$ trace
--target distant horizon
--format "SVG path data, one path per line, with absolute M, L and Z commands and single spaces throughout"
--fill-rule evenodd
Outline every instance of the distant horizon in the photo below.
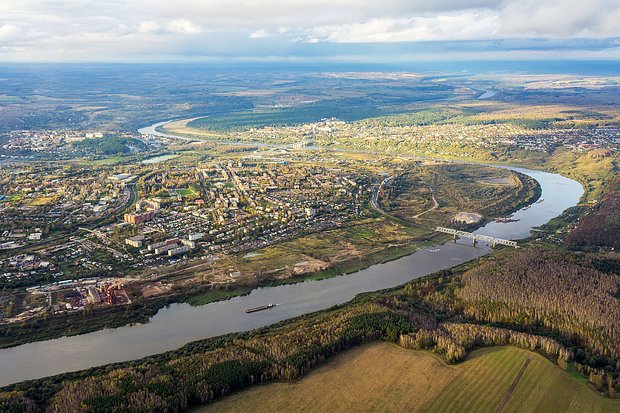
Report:
M 397 62 L 368 62 L 309 60 L 226 60 L 220 59 L 204 61 L 80 61 L 48 62 L 38 61 L 34 62 L 22 61 L 0 62 L 0 68 L 21 67 L 72 67 L 91 66 L 101 68 L 116 66 L 139 67 L 168 67 L 172 69 L 193 68 L 201 68 L 217 70 L 258 70 L 275 71 L 280 70 L 309 72 L 314 71 L 364 72 L 369 71 L 421 73 L 444 73 L 470 75 L 476 73 L 516 73 L 582 75 L 620 75 L 620 59 L 555 59 L 533 60 L 522 59 L 484 60 L 448 60 Z
M 362 44 L 348 45 L 349 47 L 358 49 L 366 47 L 373 50 L 374 54 L 334 55 L 329 54 L 307 55 L 300 54 L 259 56 L 255 55 L 242 56 L 212 55 L 182 56 L 123 58 L 43 59 L 5 59 L 0 52 L 0 65 L 11 64 L 207 64 L 211 63 L 218 64 L 240 65 L 245 64 L 280 64 L 291 63 L 303 65 L 329 64 L 378 65 L 389 65 L 439 63 L 479 62 L 615 62 L 620 63 L 620 45 L 618 55 L 577 55 L 570 53 L 561 54 L 562 49 L 550 49 L 544 53 L 527 50 L 492 52 L 486 54 L 474 56 L 471 52 L 461 54 L 446 52 L 437 53 L 429 55 L 412 53 L 400 53 L 390 54 L 387 50 L 377 54 L 377 49 L 385 48 L 390 49 L 404 45 L 382 44 Z M 445 42 L 421 42 L 412 44 L 428 47 L 432 45 L 442 48 Z M 463 49 L 467 48 L 470 42 L 463 42 Z M 620 44 L 620 38 L 614 40 Z M 450 46 L 454 47 L 454 43 L 450 42 Z

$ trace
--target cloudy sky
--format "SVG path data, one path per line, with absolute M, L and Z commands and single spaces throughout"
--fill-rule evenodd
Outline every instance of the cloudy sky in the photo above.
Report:
M 374 61 L 418 59 L 574 59 L 620 59 L 620 0 L 614 0 L 270 0 L 0 0 L 0 61 L 175 61 L 230 60 L 279 60 Z

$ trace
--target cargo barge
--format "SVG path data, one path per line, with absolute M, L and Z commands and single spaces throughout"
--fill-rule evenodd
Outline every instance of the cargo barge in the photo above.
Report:
M 276 304 L 269 303 L 268 305 L 265 305 L 257 307 L 246 309 L 245 312 L 249 314 L 250 313 L 252 313 L 265 310 L 270 309 L 276 306 Z

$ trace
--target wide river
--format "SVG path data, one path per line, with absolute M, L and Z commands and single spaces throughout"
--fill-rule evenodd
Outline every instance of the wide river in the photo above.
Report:
M 107 329 L 81 335 L 35 342 L 11 348 L 0 350 L 0 386 L 23 381 L 115 362 L 131 360 L 175 349 L 189 342 L 232 332 L 249 330 L 349 301 L 359 293 L 394 287 L 416 278 L 457 265 L 488 253 L 491 248 L 483 243 L 474 248 L 469 240 L 461 240 L 417 251 L 410 255 L 388 263 L 375 265 L 355 273 L 318 281 L 308 281 L 296 284 L 255 289 L 248 295 L 197 307 L 186 304 L 174 304 L 161 310 L 146 324 Z M 532 228 L 542 225 L 577 203 L 584 191 L 578 182 L 556 174 L 517 168 L 510 168 L 531 176 L 541 184 L 543 201 L 514 214 L 518 222 L 502 223 L 491 222 L 475 232 L 505 239 L 521 239 L 529 236 Z M 271 303 L 280 304 L 271 310 L 246 314 L 245 309 Z

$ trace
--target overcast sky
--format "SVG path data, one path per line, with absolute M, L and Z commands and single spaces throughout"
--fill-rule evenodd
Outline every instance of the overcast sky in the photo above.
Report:
M 620 59 L 620 0 L 379 0 L 20 0 L 0 0 L 0 61 L 177 61 L 223 59 L 275 60 L 284 59 L 308 59 L 376 61 L 388 59 L 491 59 L 517 58 L 528 59 L 547 58 Z

